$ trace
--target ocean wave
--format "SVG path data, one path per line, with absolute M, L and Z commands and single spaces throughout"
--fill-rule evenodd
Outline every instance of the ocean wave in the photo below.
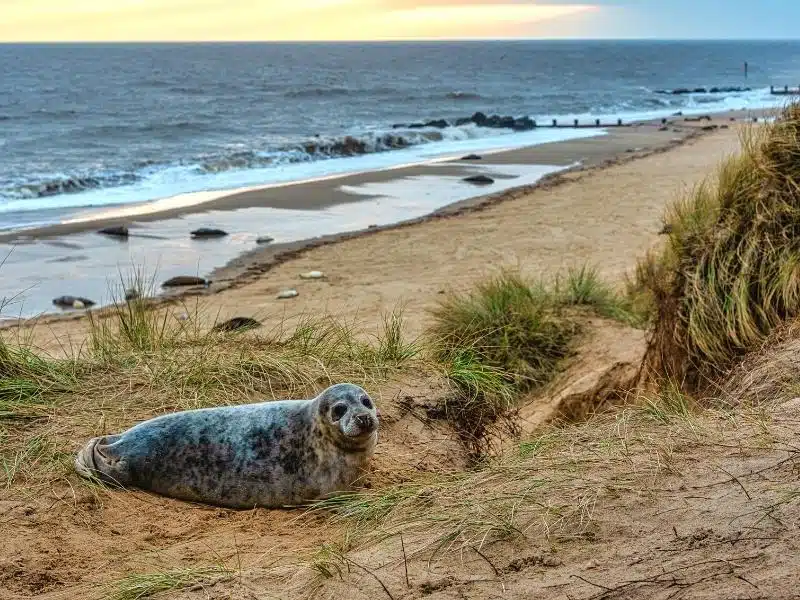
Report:
M 354 157 L 402 150 L 417 146 L 490 137 L 535 129 L 537 124 L 532 118 L 477 114 L 452 120 L 439 119 L 394 125 L 390 128 L 338 136 L 315 136 L 292 143 L 268 143 L 259 148 L 242 144 L 201 155 L 176 156 L 171 160 L 138 160 L 120 171 L 82 170 L 77 173 L 32 176 L 23 181 L 0 181 L 0 201 L 42 198 L 138 184 L 156 186 L 186 178 L 201 177 L 210 182 L 209 177 L 228 172 L 255 170 L 330 159 Z M 609 119 L 621 116 L 628 120 L 653 117 L 677 110 L 713 111 L 744 106 L 766 106 L 770 100 L 768 89 L 710 95 L 658 95 L 605 105 L 588 106 L 571 115 L 533 115 L 543 123 L 552 119 L 594 119 L 602 115 L 610 115 Z M 116 138 L 128 132 L 167 135 L 172 131 L 219 129 L 201 121 L 178 121 L 170 123 L 155 122 L 96 127 L 92 134 L 98 139 L 105 130 Z
M 196 175 L 213 175 L 231 171 L 266 168 L 275 166 L 388 152 L 436 142 L 464 140 L 489 135 L 480 133 L 479 128 L 470 123 L 470 126 L 458 127 L 416 129 L 399 132 L 376 131 L 338 137 L 316 136 L 301 142 L 264 149 L 237 149 L 216 154 L 182 158 L 169 163 L 151 161 L 137 161 L 130 171 L 109 173 L 104 172 L 35 177 L 32 181 L 0 183 L 0 199 L 11 200 L 21 200 L 77 193 L 104 188 L 120 187 L 146 181 L 175 170 Z
M 396 133 L 382 132 L 370 132 L 358 135 L 348 135 L 340 137 L 315 137 L 299 144 L 286 145 L 271 151 L 238 150 L 227 154 L 206 158 L 199 163 L 198 170 L 203 173 L 218 173 L 230 170 L 260 168 L 281 164 L 304 162 L 334 158 L 343 158 L 402 149 L 422 144 L 438 142 L 447 139 L 457 139 L 461 137 L 458 133 L 435 130 L 425 130 L 413 132 Z
M 192 131 L 200 133 L 210 131 L 219 131 L 219 126 L 212 123 L 196 120 L 192 121 L 186 120 L 181 121 L 165 122 L 147 122 L 132 124 L 118 123 L 113 125 L 109 124 L 99 125 L 91 127 L 87 127 L 86 131 L 89 136 L 108 136 L 115 137 L 123 135 L 155 134 L 159 136 L 169 135 L 173 132 L 185 132 Z
M 445 98 L 452 100 L 464 100 L 464 101 L 481 99 L 480 95 L 476 93 L 456 91 L 452 92 L 445 93 Z
M 124 173 L 102 174 L 79 176 L 48 177 L 35 181 L 14 185 L 7 185 L 0 189 L 0 198 L 14 199 L 41 198 L 66 194 L 83 192 L 88 190 L 132 184 L 142 179 L 138 173 Z
M 291 90 L 284 93 L 284 96 L 290 98 L 303 98 L 326 97 L 339 97 L 352 95 L 353 91 L 346 88 L 335 88 L 316 87 L 312 88 L 306 88 L 295 90 Z

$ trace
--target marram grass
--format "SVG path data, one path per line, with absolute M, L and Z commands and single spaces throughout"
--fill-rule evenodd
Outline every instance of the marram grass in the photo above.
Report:
M 774 123 L 754 126 L 743 134 L 740 153 L 727 159 L 714 175 L 668 209 L 666 220 L 671 227 L 668 244 L 661 254 L 651 254 L 639 264 L 638 280 L 654 297 L 657 311 L 645 366 L 649 375 L 681 382 L 689 389 L 697 389 L 716 379 L 746 353 L 759 347 L 776 327 L 800 314 L 800 136 L 800 104 L 790 104 Z

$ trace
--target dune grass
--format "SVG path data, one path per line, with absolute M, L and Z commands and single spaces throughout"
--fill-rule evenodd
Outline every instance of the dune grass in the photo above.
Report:
M 569 354 L 571 344 L 580 330 L 579 320 L 571 309 L 585 307 L 600 316 L 620 321 L 630 325 L 643 323 L 647 317 L 636 312 L 633 302 L 603 281 L 594 267 L 569 268 L 565 276 L 558 277 L 550 284 L 526 281 L 519 273 L 507 270 L 477 285 L 475 289 L 465 294 L 449 294 L 433 311 L 434 323 L 428 332 L 429 343 L 437 359 L 446 364 L 465 363 L 465 357 L 496 374 L 502 374 L 513 389 L 523 392 L 547 383 L 557 370 L 560 361 Z
M 51 396 L 72 389 L 76 380 L 78 365 L 72 360 L 51 360 L 37 354 L 30 348 L 24 345 L 14 346 L 0 338 L 0 421 L 32 418 L 39 414 L 42 407 L 47 404 Z
M 568 269 L 565 277 L 557 277 L 554 286 L 557 301 L 566 306 L 580 306 L 589 307 L 599 316 L 618 321 L 635 328 L 644 328 L 651 315 L 651 305 L 643 291 L 634 281 L 627 281 L 624 293 L 620 293 L 602 279 L 596 267 L 585 265 Z
M 436 358 L 443 363 L 458 361 L 469 355 L 475 362 L 503 373 L 514 388 L 523 391 L 547 382 L 555 371 L 559 361 L 567 355 L 570 343 L 577 332 L 577 325 L 562 313 L 552 293 L 541 286 L 535 286 L 526 281 L 517 273 L 506 270 L 497 276 L 478 284 L 474 290 L 465 294 L 452 294 L 443 299 L 433 312 L 434 322 L 428 333 Z
M 211 585 L 230 578 L 235 572 L 222 565 L 213 565 L 208 567 L 198 567 L 175 569 L 139 574 L 132 574 L 112 584 L 103 595 L 103 600 L 138 600 L 151 597 L 161 592 L 176 591 L 196 586 Z
M 746 353 L 759 347 L 776 327 L 800 314 L 800 103 L 787 106 L 775 122 L 751 127 L 742 136 L 740 153 L 727 159 L 714 175 L 671 206 L 665 220 L 670 226 L 668 243 L 662 252 L 649 254 L 638 266 L 638 280 L 655 299 L 656 313 L 646 365 L 649 375 L 682 382 L 687 389 L 699 389 L 714 381 Z
M 22 344 L 0 341 L 0 486 L 46 484 L 63 476 L 61 453 L 67 439 L 67 431 L 51 431 L 44 416 L 57 424 L 61 415 L 83 428 L 83 438 L 104 430 L 129 426 L 133 419 L 145 419 L 165 412 L 273 399 L 310 397 L 329 385 L 347 380 L 374 392 L 377 384 L 394 376 L 410 362 L 419 361 L 419 346 L 405 338 L 402 310 L 387 314 L 374 333 L 367 332 L 362 324 L 329 317 L 302 316 L 269 329 L 240 332 L 213 331 L 214 321 L 198 300 L 191 305 L 159 306 L 144 298 L 134 298 L 88 314 L 89 333 L 87 342 L 68 359 L 53 359 Z

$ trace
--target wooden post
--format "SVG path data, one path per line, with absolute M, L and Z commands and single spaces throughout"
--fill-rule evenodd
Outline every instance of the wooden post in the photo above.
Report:
M 553 119 L 552 124 L 553 127 L 557 127 L 558 126 L 557 121 L 557 119 Z
M 618 126 L 622 126 L 622 119 L 620 118 L 618 118 L 617 123 Z
M 575 119 L 574 122 L 574 127 L 578 127 L 578 119 Z
M 774 85 L 771 85 L 770 88 L 770 94 L 774 95 Z
M 595 120 L 595 124 L 598 128 L 600 125 L 600 120 L 599 118 Z

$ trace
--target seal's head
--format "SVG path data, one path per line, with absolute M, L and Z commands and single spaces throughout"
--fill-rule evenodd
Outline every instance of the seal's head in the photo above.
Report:
M 378 417 L 377 410 L 372 400 L 364 389 L 356 385 L 344 383 L 329 387 L 318 396 L 319 410 L 325 430 L 337 445 L 347 448 L 358 449 L 369 446 L 378 428 Z

